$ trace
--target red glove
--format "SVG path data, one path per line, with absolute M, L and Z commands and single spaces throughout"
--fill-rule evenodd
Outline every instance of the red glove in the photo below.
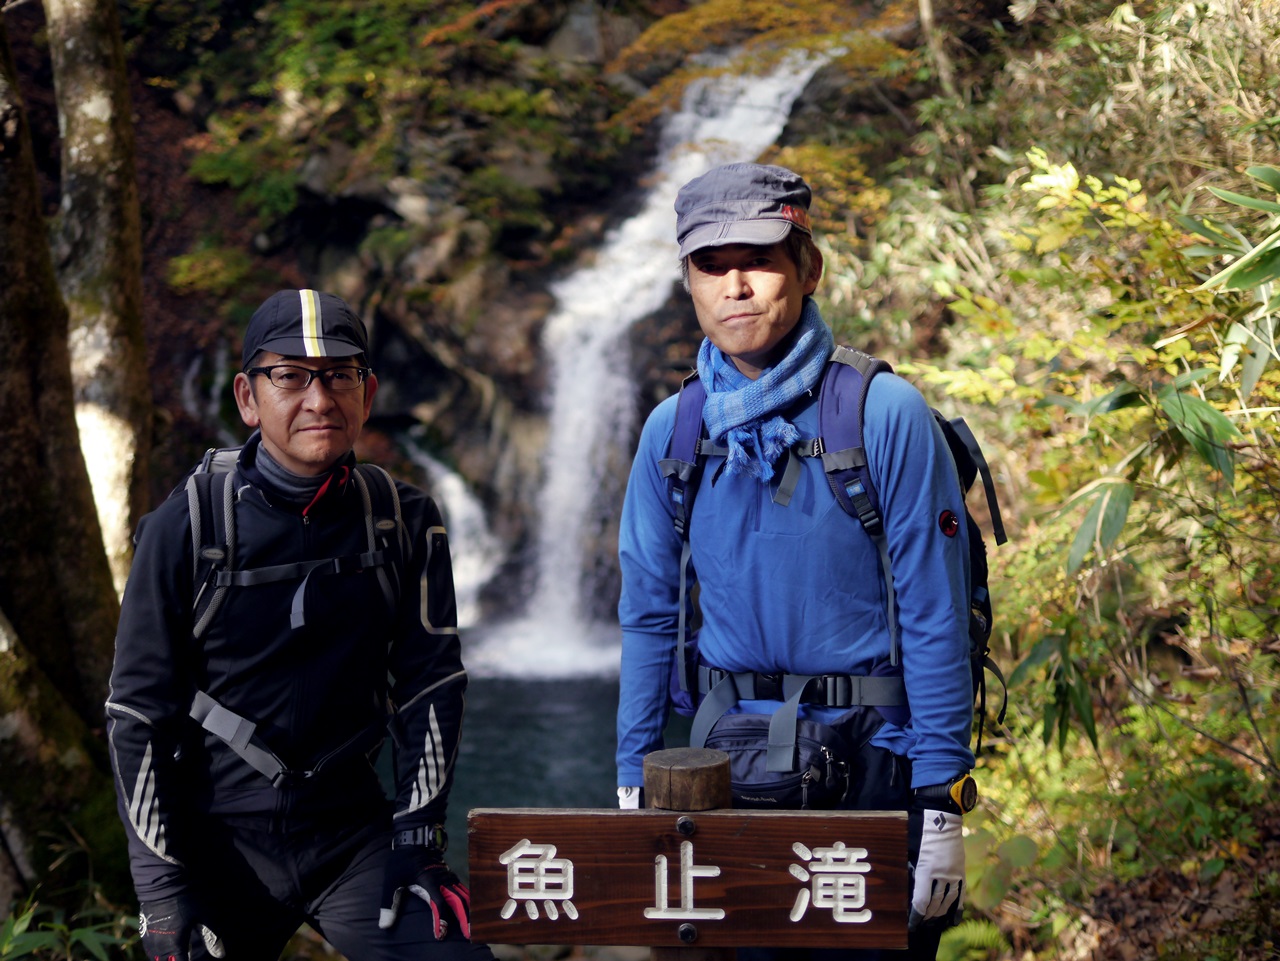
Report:
M 429 904 L 433 916 L 435 938 L 440 941 L 447 935 L 451 918 L 458 924 L 463 937 L 470 938 L 469 891 L 443 861 L 441 852 L 427 846 L 413 845 L 393 848 L 386 872 L 379 916 L 379 928 L 388 929 L 397 922 L 406 890 Z

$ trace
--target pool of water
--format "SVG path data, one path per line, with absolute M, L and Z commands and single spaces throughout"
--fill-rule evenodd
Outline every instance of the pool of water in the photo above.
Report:
M 471 808 L 486 807 L 592 808 L 616 806 L 614 755 L 618 680 L 607 676 L 535 680 L 473 677 L 469 684 L 464 725 L 447 823 L 450 840 L 449 863 L 459 874 L 466 874 L 466 815 Z
M 616 677 L 578 677 L 552 680 L 472 677 L 469 684 L 463 733 L 446 826 L 450 839 L 448 862 L 461 876 L 467 877 L 467 812 L 473 808 L 613 808 L 617 806 L 614 757 L 618 681 Z M 674 715 L 665 735 L 669 746 L 687 745 L 689 719 Z

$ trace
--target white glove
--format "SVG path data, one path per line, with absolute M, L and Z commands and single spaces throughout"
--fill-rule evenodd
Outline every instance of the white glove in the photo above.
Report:
M 640 805 L 641 788 L 634 786 L 625 786 L 617 788 L 618 804 L 620 809 L 627 810 L 638 810 Z
M 908 928 L 913 931 L 921 922 L 951 916 L 953 911 L 957 914 L 963 902 L 964 870 L 964 849 L 961 816 L 944 811 L 922 810 L 923 818 L 923 831 L 919 854 L 914 869 L 914 882 Z

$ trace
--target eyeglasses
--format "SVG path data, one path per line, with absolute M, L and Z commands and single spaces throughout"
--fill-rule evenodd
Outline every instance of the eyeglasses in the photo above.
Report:
M 261 374 L 266 375 L 274 386 L 284 390 L 297 391 L 306 390 L 317 377 L 327 389 L 334 391 L 354 390 L 364 383 L 367 377 L 371 372 L 371 368 L 355 366 L 342 366 L 319 370 L 293 365 L 274 365 L 270 366 L 248 368 L 245 372 L 250 375 Z

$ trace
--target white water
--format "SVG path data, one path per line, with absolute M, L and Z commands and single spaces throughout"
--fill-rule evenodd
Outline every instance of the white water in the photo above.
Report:
M 424 470 L 428 480 L 428 489 L 440 508 L 448 534 L 457 608 L 458 627 L 465 630 L 473 627 L 479 619 L 479 596 L 482 588 L 494 574 L 503 557 L 502 546 L 489 527 L 483 506 L 467 487 L 462 477 L 427 453 L 406 437 L 401 437 L 401 444 L 412 462 Z
M 195 355 L 186 367 L 181 383 L 181 395 L 183 410 L 197 422 L 215 426 L 218 433 L 218 446 L 233 447 L 243 443 L 243 436 L 228 427 L 221 415 L 221 408 L 230 391 L 229 380 L 230 349 L 226 342 L 220 340 L 214 348 L 214 355 L 211 362 L 202 354 Z M 212 371 L 212 381 L 203 391 L 200 385 L 206 366 Z
M 719 163 L 753 161 L 780 136 L 793 103 L 823 59 L 794 57 L 765 77 L 726 76 L 690 85 L 680 110 L 666 122 L 657 162 L 642 209 L 608 234 L 593 261 L 551 288 L 558 304 L 544 327 L 543 348 L 553 367 L 544 486 L 538 504 L 539 530 L 537 586 L 522 618 L 471 633 L 465 658 L 470 672 L 483 676 L 555 677 L 615 674 L 618 669 L 618 625 L 588 621 L 583 615 L 587 536 L 595 520 L 588 513 L 603 476 L 610 445 L 630 436 L 636 415 L 625 332 L 632 323 L 662 307 L 679 277 L 674 204 L 680 186 Z M 607 508 L 615 514 L 621 510 L 621 498 Z

